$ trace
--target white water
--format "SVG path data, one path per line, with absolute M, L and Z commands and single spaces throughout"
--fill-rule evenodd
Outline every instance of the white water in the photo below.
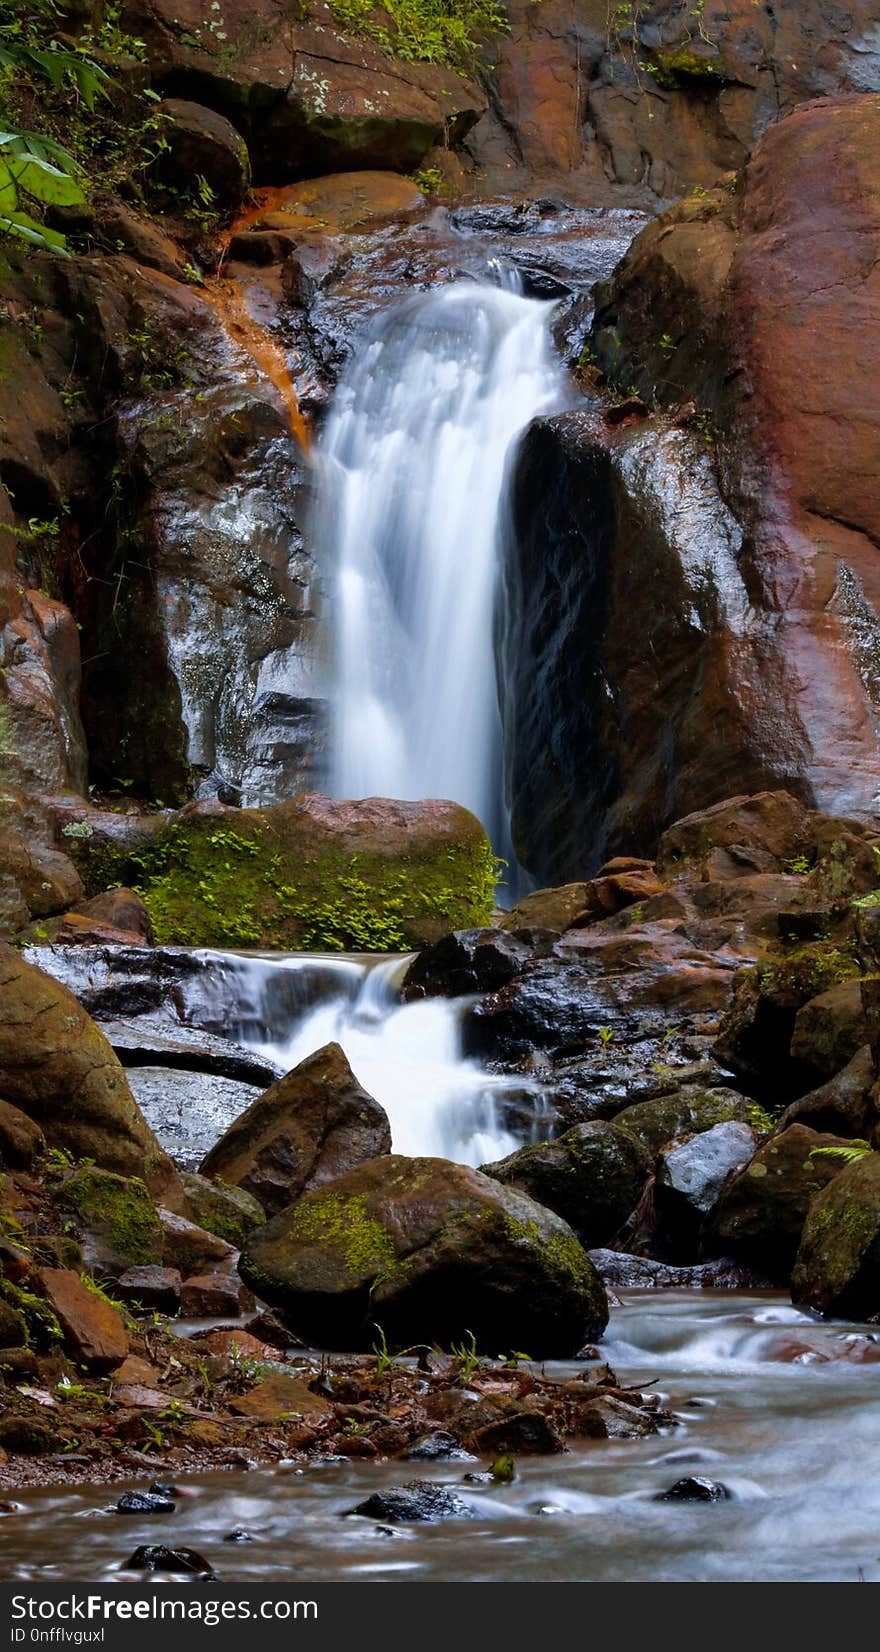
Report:
M 265 960 L 228 956 L 223 965 L 237 977 L 235 991 L 253 1005 L 254 1022 L 242 1026 L 239 1037 L 287 1071 L 331 1040 L 340 1043 L 360 1084 L 383 1106 L 390 1120 L 393 1151 L 411 1156 L 441 1156 L 473 1167 L 502 1157 L 522 1144 L 522 1131 L 516 1136 L 505 1121 L 508 1108 L 518 1103 L 539 1118 L 542 1098 L 525 1082 L 490 1074 L 462 1055 L 461 1025 L 462 1001 L 434 999 L 404 1005 L 398 993 L 409 959 L 380 962 L 309 957 L 302 954 Z M 279 970 L 299 976 L 292 994 L 279 993 L 277 975 Z
M 548 324 L 553 305 L 524 298 L 514 291 L 464 282 L 407 299 L 380 318 L 340 381 L 319 451 L 315 539 L 330 581 L 333 675 L 331 690 L 331 790 L 339 797 L 447 798 L 465 805 L 483 822 L 500 854 L 507 850 L 499 712 L 493 643 L 506 472 L 515 441 L 532 418 L 569 400 L 564 375 L 553 353 Z

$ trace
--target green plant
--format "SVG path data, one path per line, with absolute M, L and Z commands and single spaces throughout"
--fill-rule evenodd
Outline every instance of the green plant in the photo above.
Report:
M 598 1029 L 598 1036 L 603 1047 L 607 1047 L 614 1040 L 614 1029 L 610 1026 L 603 1026 Z
M 424 167 L 410 174 L 410 181 L 425 194 L 437 196 L 448 193 L 448 184 L 441 170 L 436 167 Z
M 784 870 L 793 875 L 803 875 L 808 873 L 811 869 L 810 857 L 806 853 L 801 853 L 790 857 L 783 862 Z
M 663 333 L 658 342 L 658 347 L 662 356 L 668 361 L 674 353 L 676 347 L 673 339 L 669 333 Z
M 483 1362 L 477 1350 L 476 1339 L 473 1333 L 469 1331 L 467 1335 L 469 1341 L 463 1341 L 459 1344 L 450 1344 L 450 1351 L 456 1364 L 458 1380 L 466 1384 L 472 1377 L 477 1370 L 481 1368 Z
M 418 1353 L 431 1352 L 430 1346 L 426 1344 L 419 1344 L 411 1345 L 392 1354 L 389 1350 L 384 1330 L 377 1322 L 373 1322 L 377 1335 L 373 1342 L 372 1349 L 376 1359 L 376 1375 L 380 1379 L 387 1375 L 397 1361 Z
M 857 1164 L 870 1155 L 873 1150 L 867 1141 L 856 1137 L 850 1144 L 835 1144 L 813 1148 L 810 1153 L 809 1158 L 823 1156 L 840 1159 L 843 1165 Z
M 330 10 L 342 29 L 375 40 L 382 48 L 407 61 L 427 61 L 465 69 L 474 67 L 481 40 L 510 30 L 509 20 L 498 0 L 389 0 L 378 10 L 370 0 L 330 0 Z

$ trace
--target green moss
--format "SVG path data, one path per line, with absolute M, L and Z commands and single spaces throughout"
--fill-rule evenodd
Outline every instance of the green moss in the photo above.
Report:
M 330 0 L 330 9 L 340 27 L 353 34 L 369 38 L 394 55 L 409 61 L 428 61 L 466 70 L 475 66 L 480 42 L 490 36 L 510 31 L 506 12 L 496 0 L 386 0 L 380 9 L 369 0 Z
M 0 1275 L 0 1295 L 20 1316 L 24 1324 L 27 1346 L 43 1351 L 62 1340 L 62 1331 L 57 1317 L 47 1301 Z
M 490 921 L 499 866 L 485 837 L 394 858 L 377 853 L 351 854 L 325 837 L 283 844 L 270 819 L 243 810 L 235 829 L 206 817 L 174 822 L 150 842 L 135 850 L 84 841 L 77 844 L 77 860 L 90 893 L 121 884 L 133 886 L 145 901 L 158 943 L 166 944 L 376 952 L 399 952 L 423 943 L 425 923 L 435 922 L 445 930 L 479 926 Z
M 574 1234 L 553 1233 L 548 1236 L 543 1234 L 537 1221 L 520 1222 L 504 1213 L 503 1222 L 507 1235 L 517 1243 L 525 1243 L 538 1250 L 554 1272 L 570 1284 L 592 1290 L 595 1286 L 594 1273 L 588 1257 Z
M 387 1282 L 407 1264 L 398 1259 L 392 1238 L 384 1226 L 368 1215 L 365 1196 L 331 1193 L 302 1202 L 293 1211 L 287 1234 L 292 1244 L 315 1244 L 341 1259 L 347 1271 L 356 1278 L 374 1276 L 373 1289 Z
M 139 1178 L 126 1178 L 93 1168 L 82 1168 L 73 1172 L 64 1184 L 63 1197 L 86 1225 L 94 1225 L 101 1228 L 111 1249 L 134 1265 L 154 1263 L 161 1254 L 163 1232 L 147 1188 Z
M 725 78 L 719 66 L 709 58 L 693 49 L 688 42 L 669 50 L 656 49 L 654 53 L 656 64 L 651 66 L 656 82 L 668 89 L 674 89 L 700 82 L 706 82 L 716 85 Z

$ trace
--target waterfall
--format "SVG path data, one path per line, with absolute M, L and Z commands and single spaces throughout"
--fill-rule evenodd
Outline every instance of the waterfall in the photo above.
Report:
M 536 415 L 567 404 L 566 379 L 553 353 L 548 324 L 553 306 L 508 289 L 463 281 L 409 298 L 384 313 L 368 332 L 341 381 L 319 447 L 315 533 L 319 557 L 329 577 L 329 609 L 333 661 L 331 694 L 331 790 L 340 797 L 446 798 L 464 804 L 483 822 L 500 854 L 508 849 L 502 774 L 502 741 L 494 656 L 500 537 L 508 460 L 517 437 Z

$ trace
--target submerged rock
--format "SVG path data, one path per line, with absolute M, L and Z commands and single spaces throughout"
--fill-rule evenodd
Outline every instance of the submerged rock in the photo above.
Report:
M 473 1512 L 469 1505 L 454 1492 L 445 1486 L 426 1481 L 413 1481 L 406 1485 L 373 1494 L 348 1513 L 396 1524 L 424 1522 L 431 1523 L 449 1519 L 473 1519 Z
M 571 1128 L 553 1141 L 523 1148 L 503 1160 L 482 1167 L 483 1173 L 520 1191 L 564 1218 L 586 1248 L 608 1243 L 622 1227 L 638 1203 L 650 1169 L 650 1159 L 644 1148 L 628 1131 L 608 1122 L 593 1121 Z
M 379 1324 L 392 1344 L 433 1343 L 448 1346 L 475 1338 L 478 1347 L 492 1353 L 523 1346 L 534 1357 L 571 1354 L 604 1330 L 608 1313 L 604 1287 L 571 1229 L 557 1215 L 474 1170 L 439 1159 L 411 1159 L 390 1155 L 370 1162 L 309 1193 L 247 1241 L 239 1263 L 241 1274 L 257 1294 L 282 1309 L 297 1332 L 328 1346 L 371 1348 Z
M 201 1166 L 201 1175 L 241 1188 L 259 1202 L 268 1217 L 274 1216 L 306 1193 L 369 1160 L 391 1152 L 391 1131 L 384 1109 L 358 1084 L 341 1047 L 333 1042 L 310 1056 L 258 1098 L 210 1151 Z
M 213 1579 L 215 1574 L 207 1561 L 195 1551 L 187 1548 L 172 1549 L 164 1545 L 140 1545 L 125 1564 L 124 1570 L 141 1570 L 149 1572 L 164 1572 L 186 1575 L 195 1574 L 207 1580 Z
M 122 1494 L 116 1506 L 116 1512 L 125 1515 L 158 1515 L 174 1513 L 177 1505 L 170 1497 L 147 1490 L 136 1490 Z
M 655 1500 L 662 1502 L 691 1502 L 714 1503 L 731 1499 L 730 1490 L 723 1484 L 701 1476 L 689 1476 L 679 1480 L 666 1490 L 658 1494 Z

